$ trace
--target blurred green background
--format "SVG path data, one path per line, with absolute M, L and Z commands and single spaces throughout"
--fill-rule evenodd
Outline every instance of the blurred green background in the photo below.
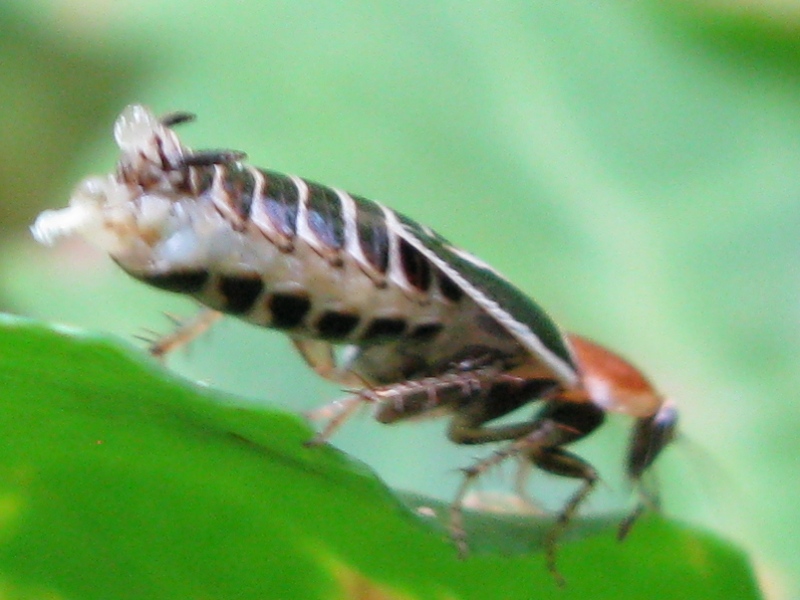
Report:
M 117 333 L 128 339 L 144 329 L 168 330 L 162 311 L 191 315 L 192 302 L 148 289 L 130 280 L 105 257 L 76 239 L 52 249 L 37 247 L 26 230 L 39 211 L 65 205 L 73 184 L 90 172 L 109 172 L 117 156 L 110 133 L 114 117 L 125 104 L 142 101 L 160 112 L 182 109 L 198 113 L 199 121 L 183 130 L 190 146 L 245 149 L 254 164 L 301 175 L 385 202 L 447 236 L 495 266 L 547 308 L 564 326 L 604 342 L 637 361 L 681 407 L 684 441 L 666 454 L 659 468 L 667 514 L 724 534 L 749 550 L 771 598 L 800 597 L 800 529 L 797 525 L 800 319 L 800 4 L 794 2 L 541 2 L 285 2 L 252 0 L 231 4 L 178 1 L 101 2 L 5 0 L 0 6 L 0 309 Z M 254 399 L 304 411 L 341 393 L 310 374 L 282 336 L 227 321 L 170 363 L 183 374 Z M 441 422 L 384 428 L 365 416 L 349 424 L 333 441 L 374 468 L 390 485 L 449 499 L 458 483 L 457 469 L 481 451 L 454 447 L 443 439 Z M 578 451 L 597 463 L 607 485 L 589 502 L 592 509 L 621 508 L 627 500 L 620 472 L 626 424 L 622 421 L 582 443 Z M 553 508 L 571 488 L 537 475 L 530 491 Z M 510 475 L 488 476 L 482 489 L 508 490 Z

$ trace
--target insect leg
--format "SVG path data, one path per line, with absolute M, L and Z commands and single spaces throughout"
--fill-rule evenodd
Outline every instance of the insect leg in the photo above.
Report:
M 622 540 L 626 537 L 634 523 L 646 508 L 658 509 L 659 504 L 658 495 L 654 489 L 648 489 L 643 479 L 647 474 L 647 470 L 665 447 L 675 438 L 678 418 L 677 410 L 673 403 L 666 401 L 657 413 L 649 417 L 637 419 L 634 427 L 628 454 L 627 472 L 629 478 L 636 486 L 640 499 L 637 505 L 628 517 L 623 520 L 618 531 L 618 539 Z
M 573 495 L 559 512 L 556 522 L 548 534 L 545 544 L 548 569 L 554 577 L 559 585 L 564 585 L 564 580 L 557 568 L 556 559 L 558 540 L 565 530 L 583 502 L 589 495 L 600 478 L 592 465 L 561 447 L 584 437 L 599 427 L 605 419 L 605 412 L 601 407 L 589 402 L 579 403 L 556 399 L 546 404 L 539 414 L 537 419 L 550 420 L 556 424 L 560 437 L 557 443 L 542 447 L 531 447 L 527 454 L 530 460 L 538 467 L 545 471 L 553 474 L 582 480 L 583 484 Z
M 505 415 L 533 400 L 543 397 L 555 384 L 551 380 L 543 379 L 525 380 L 508 377 L 501 373 L 486 379 L 491 388 L 480 398 L 466 398 L 458 405 L 447 432 L 448 438 L 455 443 L 468 445 L 519 439 L 536 429 L 542 419 L 541 415 L 535 419 L 501 426 L 484 426 L 485 423 Z
M 306 413 L 307 417 L 312 420 L 319 420 L 328 419 L 321 431 L 317 434 L 304 445 L 309 446 L 315 446 L 323 444 L 360 408 L 362 404 L 369 400 L 359 393 L 356 393 L 351 396 L 335 401 L 313 411 Z
M 223 313 L 207 308 L 202 309 L 193 317 L 184 321 L 178 322 L 176 329 L 169 333 L 159 338 L 148 347 L 148 351 L 150 355 L 161 360 L 169 353 L 180 347 L 188 344 L 208 330 L 211 326 L 223 316 Z
M 594 488 L 599 478 L 598 474 L 592 465 L 575 455 L 558 447 L 542 449 L 531 459 L 538 467 L 547 472 L 558 475 L 583 480 L 583 484 L 572 496 L 558 514 L 556 522 L 550 530 L 545 541 L 545 549 L 547 560 L 547 568 L 561 587 L 566 583 L 557 566 L 557 545 L 559 539 L 566 529 L 580 506 Z
M 322 342 L 307 343 L 306 339 L 294 342 L 309 364 L 324 377 L 348 384 L 354 377 L 360 389 L 353 390 L 353 396 L 327 405 L 308 414 L 310 419 L 329 419 L 322 431 L 308 444 L 315 445 L 325 442 L 364 402 L 376 405 L 375 419 L 384 424 L 419 417 L 431 416 L 439 410 L 447 409 L 460 402 L 477 399 L 485 393 L 487 384 L 496 380 L 498 376 L 498 369 L 492 367 L 463 370 L 438 376 L 406 381 L 377 387 L 364 387 L 365 382 L 360 380 L 352 372 L 339 370 L 335 365 L 332 347 Z
M 308 365 L 319 375 L 325 379 L 349 388 L 362 388 L 366 383 L 351 370 L 340 367 L 337 363 L 333 345 L 325 341 L 293 337 L 291 340 L 298 352 Z M 307 442 L 308 446 L 320 445 L 326 442 L 357 410 L 367 400 L 361 393 L 356 393 L 348 397 L 334 401 L 305 414 L 308 419 L 315 421 L 327 421 L 320 432 Z
M 378 406 L 375 417 L 379 422 L 387 424 L 429 415 L 444 409 L 460 411 L 463 404 L 483 404 L 490 388 L 498 379 L 503 377 L 498 368 L 490 366 L 471 369 L 460 368 L 456 371 L 436 376 L 402 382 L 366 391 L 374 398 Z
M 558 442 L 560 435 L 554 422 L 549 420 L 542 421 L 534 420 L 517 425 L 520 428 L 524 427 L 528 430 L 521 438 L 499 449 L 485 459 L 479 461 L 464 469 L 462 482 L 450 506 L 449 523 L 450 535 L 462 558 L 468 554 L 468 549 L 466 531 L 463 524 L 463 504 L 468 491 L 479 477 L 491 468 L 500 464 L 510 457 L 528 454 L 532 448 L 538 448 L 548 445 L 552 445 Z
M 450 509 L 450 534 L 461 556 L 465 556 L 468 550 L 462 512 L 464 498 L 475 480 L 487 470 L 513 456 L 523 456 L 527 461 L 527 453 L 522 451 L 535 447 L 551 446 L 559 443 L 563 434 L 556 431 L 556 424 L 550 419 L 535 418 L 524 422 L 500 426 L 484 426 L 485 423 L 513 411 L 533 399 L 540 398 L 553 388 L 552 380 L 501 381 L 484 397 L 458 406 L 448 428 L 448 436 L 451 441 L 461 444 L 478 444 L 501 441 L 515 440 L 489 457 L 463 470 L 464 478 Z
M 344 369 L 338 366 L 334 352 L 334 345 L 323 341 L 305 338 L 293 338 L 291 340 L 296 349 L 308 365 L 319 375 L 325 379 L 349 388 L 363 387 L 365 382 L 349 369 Z
M 587 435 L 602 424 L 605 414 L 601 408 L 591 403 L 581 403 L 553 400 L 548 402 L 534 420 L 513 425 L 498 427 L 483 427 L 481 421 L 469 422 L 470 413 L 462 411 L 451 425 L 451 432 L 459 432 L 455 439 L 466 439 L 468 444 L 517 438 L 514 442 L 499 450 L 495 454 L 465 470 L 464 480 L 451 507 L 451 534 L 462 555 L 466 553 L 467 547 L 462 512 L 463 500 L 469 488 L 482 473 L 511 456 L 524 456 L 538 467 L 550 473 L 584 480 L 583 484 L 562 509 L 554 526 L 546 539 L 547 567 L 560 584 L 563 580 L 556 567 L 556 547 L 557 541 L 581 504 L 590 493 L 599 478 L 595 470 L 588 462 L 560 448 Z M 473 418 L 480 414 L 480 410 L 474 410 Z

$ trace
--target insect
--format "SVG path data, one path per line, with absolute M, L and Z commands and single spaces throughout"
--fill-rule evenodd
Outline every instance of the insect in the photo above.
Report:
M 159 119 L 143 106 L 131 105 L 117 118 L 114 133 L 121 154 L 115 173 L 86 179 L 77 187 L 66 209 L 42 213 L 32 228 L 35 238 L 45 243 L 75 232 L 104 249 L 129 275 L 158 288 L 193 296 L 210 309 L 193 325 L 162 341 L 153 351 L 162 353 L 212 323 L 218 313 L 230 313 L 252 324 L 285 331 L 309 366 L 323 377 L 358 391 L 332 409 L 329 422 L 312 442 L 324 442 L 361 404 L 373 405 L 377 421 L 391 423 L 421 416 L 449 414 L 448 437 L 457 444 L 505 443 L 494 454 L 468 468 L 450 512 L 452 536 L 462 553 L 467 549 L 461 507 L 467 491 L 481 473 L 510 457 L 519 457 L 545 471 L 583 482 L 561 510 L 546 544 L 548 569 L 560 580 L 556 565 L 556 541 L 600 477 L 590 463 L 565 448 L 599 428 L 608 412 L 627 413 L 634 421 L 626 472 L 641 497 L 637 508 L 620 526 L 621 538 L 644 507 L 657 504 L 657 496 L 642 483 L 643 475 L 674 436 L 678 414 L 635 367 L 612 352 L 577 335 L 565 335 L 540 307 L 492 268 L 429 229 L 376 202 L 295 177 L 258 169 L 245 162 L 243 153 L 225 150 L 192 151 L 182 144 L 173 128 L 193 117 L 181 112 Z M 514 423 L 498 425 L 491 422 L 535 402 L 540 409 Z M 344 353 L 334 353 L 336 345 L 345 345 Z

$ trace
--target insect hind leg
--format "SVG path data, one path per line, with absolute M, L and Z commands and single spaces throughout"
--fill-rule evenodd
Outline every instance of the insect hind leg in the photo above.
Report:
M 375 405 L 375 419 L 385 424 L 437 415 L 442 411 L 452 410 L 461 403 L 481 404 L 477 400 L 484 398 L 487 390 L 500 376 L 498 369 L 493 366 L 463 369 L 433 377 L 426 377 L 380 386 L 370 387 L 352 372 L 337 366 L 331 345 L 321 342 L 305 340 L 293 340 L 304 358 L 315 371 L 325 378 L 345 385 L 350 384 L 359 389 L 351 389 L 352 396 L 327 405 L 306 415 L 313 420 L 328 420 L 322 430 L 308 443 L 315 446 L 323 443 L 364 404 Z M 510 439 L 506 436 L 501 439 Z

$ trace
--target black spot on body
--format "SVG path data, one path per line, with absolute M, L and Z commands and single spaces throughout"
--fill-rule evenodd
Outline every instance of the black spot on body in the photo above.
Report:
M 405 239 L 401 238 L 399 240 L 400 262 L 406 278 L 411 285 L 422 291 L 428 291 L 431 281 L 431 268 L 426 258 Z
M 299 326 L 310 309 L 311 305 L 310 298 L 304 294 L 277 293 L 270 296 L 268 300 L 268 307 L 272 315 L 271 322 L 271 326 L 277 328 L 293 328 Z
M 410 333 L 410 337 L 416 340 L 423 341 L 430 340 L 443 330 L 444 327 L 442 323 L 436 322 L 429 323 L 423 323 L 416 326 Z
M 263 282 L 259 276 L 255 275 L 249 276 L 220 276 L 218 284 L 218 288 L 224 299 L 223 311 L 232 314 L 241 314 L 249 311 L 263 290 L 264 286 Z
M 438 272 L 439 286 L 440 290 L 445 298 L 455 303 L 459 301 L 463 296 L 464 292 L 452 279 L 442 272 Z
M 202 269 L 196 270 L 170 272 L 157 274 L 134 275 L 140 280 L 160 289 L 180 293 L 190 294 L 198 292 L 204 287 L 209 278 L 209 272 Z
M 353 331 L 358 324 L 359 318 L 357 314 L 334 311 L 329 311 L 322 314 L 316 323 L 316 328 L 321 338 L 327 338 L 338 339 L 346 337 Z
M 342 211 L 341 201 L 337 194 L 329 188 L 316 184 L 308 183 L 309 190 L 307 220 L 309 227 L 320 242 L 329 248 L 335 250 L 341 249 L 344 244 L 344 221 Z
M 264 210 L 276 231 L 289 238 L 295 237 L 299 202 L 299 193 L 296 185 L 290 178 L 274 172 L 262 171 L 265 182 L 263 193 L 263 197 L 257 200 L 263 203 Z
M 401 318 L 382 317 L 374 319 L 365 330 L 361 338 L 366 341 L 370 341 L 378 339 L 397 337 L 401 335 L 406 330 L 406 321 Z
M 383 275 L 387 272 L 389 259 L 389 236 L 383 211 L 379 205 L 368 200 L 353 196 L 356 206 L 356 225 L 359 243 L 365 257 L 374 268 Z

